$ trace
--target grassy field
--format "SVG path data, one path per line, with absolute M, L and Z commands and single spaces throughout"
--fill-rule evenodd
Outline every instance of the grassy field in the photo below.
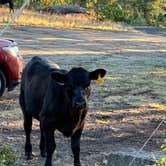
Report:
M 83 166 L 99 166 L 103 164 L 104 157 L 108 159 L 108 163 L 112 165 L 111 157 L 107 154 L 118 151 L 126 153 L 128 151 L 133 154 L 132 148 L 138 151 L 160 122 L 165 119 L 166 109 L 166 105 L 165 101 L 166 95 L 165 91 L 166 87 L 166 49 L 165 47 L 166 43 L 165 32 L 161 33 L 157 28 L 158 34 L 148 34 L 143 32 L 149 28 L 144 28 L 141 33 L 127 32 L 119 32 L 84 30 L 68 30 L 51 28 L 22 26 L 15 26 L 5 34 L 4 38 L 12 38 L 19 44 L 21 53 L 27 63 L 35 55 L 59 64 L 63 68 L 68 70 L 75 66 L 82 66 L 91 71 L 97 68 L 105 68 L 107 72 L 104 86 L 99 86 L 92 82 L 92 92 L 89 103 L 89 110 L 83 135 L 81 145 L 81 157 Z M 6 144 L 12 146 L 17 150 L 19 157 L 18 162 L 15 166 L 41 166 L 45 162 L 40 157 L 38 145 L 40 136 L 39 129 L 39 124 L 36 120 L 33 125 L 32 139 L 33 149 L 36 155 L 33 160 L 27 162 L 24 158 L 24 136 L 22 114 L 18 103 L 19 91 L 19 86 L 14 91 L 7 93 L 0 101 L 0 110 L 1 114 L 0 119 L 0 144 Z M 70 141 L 62 136 L 59 132 L 55 132 L 57 145 L 57 151 L 54 156 L 54 165 L 72 166 L 72 158 L 70 148 Z M 161 144 L 166 143 L 165 135 L 166 131 L 165 122 L 159 129 L 148 143 L 144 150 L 149 154 L 159 151 Z M 144 152 L 141 156 L 144 157 Z
M 53 15 L 41 13 L 30 10 L 24 10 L 18 18 L 14 21 L 13 25 L 22 25 L 26 26 L 27 25 L 31 26 L 46 27 L 58 28 L 69 29 L 89 29 L 102 30 L 121 31 L 128 31 L 132 29 L 120 23 L 114 23 L 110 21 L 98 22 L 93 20 L 90 15 L 77 14 L 63 15 Z M 3 28 L 10 19 L 11 19 L 12 15 L 10 14 L 8 9 L 4 8 L 0 8 L 0 28 Z
M 82 139 L 81 148 L 81 159 L 84 166 L 99 166 L 103 164 L 104 159 L 108 159 L 108 164 L 113 165 L 108 153 L 120 151 L 125 153 L 129 151 L 133 154 L 132 148 L 138 151 L 160 122 L 165 119 L 166 109 L 165 94 L 166 84 L 166 43 L 165 30 L 161 33 L 159 29 L 155 29 L 158 33 L 147 34 L 146 32 L 153 32 L 147 28 L 138 33 L 132 32 L 120 24 L 115 24 L 110 22 L 98 23 L 91 20 L 88 16 L 82 15 L 68 15 L 64 16 L 43 14 L 25 10 L 21 16 L 15 21 L 12 28 L 4 34 L 4 38 L 12 38 L 19 44 L 20 52 L 24 58 L 26 63 L 35 55 L 59 64 L 63 68 L 68 70 L 75 66 L 82 66 L 90 70 L 97 68 L 105 68 L 107 72 L 104 86 L 98 86 L 92 82 L 92 92 L 89 104 L 89 110 Z M 24 158 L 24 144 L 23 117 L 18 103 L 19 93 L 19 86 L 14 91 L 7 93 L 0 101 L 0 144 L 5 144 L 10 145 L 16 149 L 19 157 L 16 166 L 39 166 L 43 165 L 44 160 L 40 158 L 38 146 L 40 134 L 39 131 L 39 124 L 36 120 L 33 125 L 32 141 L 33 145 L 33 149 L 36 155 L 33 160 L 27 162 Z M 56 132 L 57 151 L 54 156 L 54 165 L 72 166 L 72 159 L 69 140 L 64 138 L 59 132 Z M 159 129 L 148 143 L 144 150 L 149 153 L 159 151 L 162 143 L 166 143 L 165 132 L 166 134 L 166 122 Z M 0 9 L 0 15 L 1 29 L 8 22 L 11 17 L 7 9 Z M 124 32 L 96 31 L 90 29 L 113 30 L 119 30 Z M 71 30 L 64 30 L 64 28 L 69 29 Z

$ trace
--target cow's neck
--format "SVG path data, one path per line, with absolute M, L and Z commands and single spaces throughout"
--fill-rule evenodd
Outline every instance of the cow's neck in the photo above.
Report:
M 73 135 L 76 131 L 82 128 L 83 128 L 84 124 L 84 121 L 87 111 L 86 109 L 82 110 L 81 110 L 74 114 L 70 115 L 68 113 L 68 117 L 67 115 L 62 119 L 64 120 L 60 122 L 63 122 L 61 123 L 61 127 L 58 127 L 58 130 L 62 132 L 65 136 L 69 137 Z
M 78 119 L 75 121 L 74 120 L 72 134 L 76 133 L 74 132 L 76 131 L 80 128 L 82 128 L 84 124 L 83 125 L 86 114 L 87 110 L 85 109 L 79 111 Z
M 82 128 L 84 124 L 84 120 L 86 116 L 87 110 L 87 108 L 79 110 L 74 110 L 72 107 L 72 102 L 70 96 L 66 93 L 64 93 L 65 100 L 66 104 L 67 108 L 66 106 L 66 111 L 64 113 L 63 119 L 67 119 L 65 120 L 64 121 L 64 129 L 63 127 L 62 132 L 65 133 L 63 134 L 67 136 L 71 135 L 70 136 L 74 134 L 78 129 Z M 67 129 L 68 127 L 67 131 L 67 134 L 65 134 L 66 132 L 66 126 L 68 126 Z

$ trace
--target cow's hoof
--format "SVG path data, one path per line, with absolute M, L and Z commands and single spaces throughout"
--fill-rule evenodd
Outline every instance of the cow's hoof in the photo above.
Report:
M 45 163 L 45 166 L 52 166 L 52 164 L 50 163 Z
M 52 166 L 52 163 L 51 165 L 45 164 L 45 166 Z
M 75 161 L 74 164 L 74 166 L 81 166 L 81 163 L 79 161 Z
M 32 160 L 34 156 L 35 155 L 31 153 L 33 152 L 27 152 L 26 151 L 25 156 L 27 160 Z
M 45 151 L 41 151 L 41 157 L 47 157 L 47 152 Z

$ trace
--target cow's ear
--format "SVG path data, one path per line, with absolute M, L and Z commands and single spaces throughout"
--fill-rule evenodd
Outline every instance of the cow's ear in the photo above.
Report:
M 57 72 L 52 72 L 51 74 L 51 78 L 61 84 L 64 84 L 66 80 L 66 74 L 62 73 L 63 72 L 59 72 L 55 71 Z
M 97 69 L 94 71 L 90 72 L 90 76 L 89 74 L 91 80 L 98 80 L 99 77 L 103 78 L 105 76 L 106 72 L 106 70 L 102 69 Z

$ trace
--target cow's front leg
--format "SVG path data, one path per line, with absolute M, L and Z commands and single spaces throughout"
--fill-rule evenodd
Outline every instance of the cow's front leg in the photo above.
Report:
M 40 152 L 42 157 L 46 157 L 47 155 L 46 148 L 46 144 L 44 132 L 41 126 L 41 121 L 40 124 L 40 130 L 41 134 L 40 143 Z
M 71 146 L 74 157 L 74 166 L 81 166 L 80 159 L 80 140 L 82 132 L 82 129 L 80 129 L 76 131 L 71 138 Z
M 25 150 L 25 155 L 27 160 L 32 159 L 33 158 L 32 151 L 32 146 L 30 138 L 30 136 L 32 128 L 32 117 L 25 112 L 24 113 L 24 130 L 26 135 Z
M 52 166 L 52 156 L 54 151 L 56 147 L 55 141 L 54 138 L 54 129 L 48 129 L 44 130 L 46 141 L 46 146 L 47 156 L 45 164 L 45 166 Z

